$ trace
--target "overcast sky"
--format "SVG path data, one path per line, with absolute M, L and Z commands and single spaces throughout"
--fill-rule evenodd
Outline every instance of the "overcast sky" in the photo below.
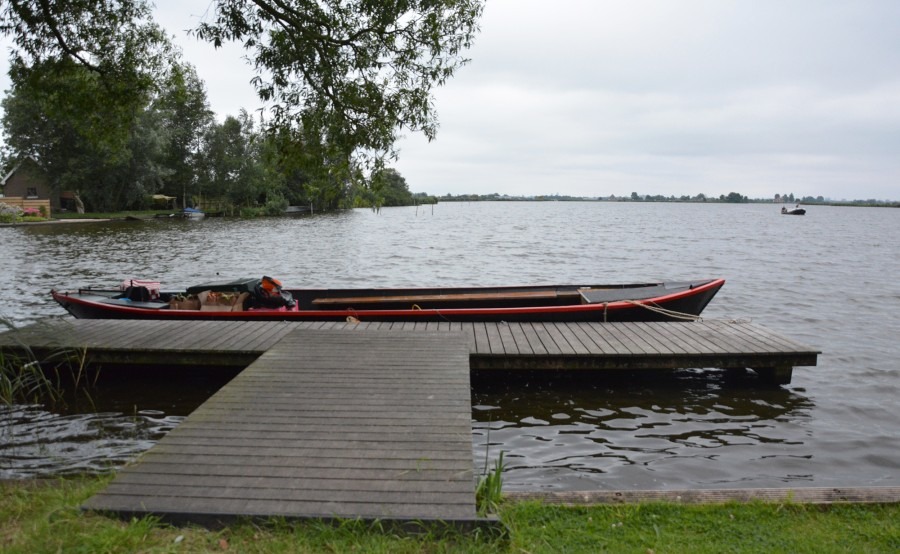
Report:
M 435 194 L 492 193 L 515 195 L 559 194 L 581 196 L 706 194 L 716 196 L 734 191 L 753 197 L 771 197 L 776 193 L 852 199 L 900 199 L 900 1 L 894 0 L 488 0 L 475 46 L 467 55 L 473 60 L 435 95 L 441 126 L 433 143 L 410 132 L 400 144 L 400 160 L 395 164 L 413 191 Z M 185 35 L 206 13 L 210 0 L 157 0 L 157 20 L 169 30 L 206 83 L 211 107 L 221 116 L 259 107 L 239 48 L 217 51 Z

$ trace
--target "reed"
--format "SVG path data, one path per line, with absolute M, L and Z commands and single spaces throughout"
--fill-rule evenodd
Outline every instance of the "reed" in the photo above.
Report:
M 481 516 L 498 513 L 502 499 L 502 474 L 505 467 L 504 462 L 504 454 L 502 450 L 495 461 L 494 468 L 490 471 L 485 471 L 478 483 L 476 489 L 476 505 L 477 513 Z
M 39 364 L 34 361 L 23 361 L 17 358 L 10 358 L 0 353 L 0 402 L 8 406 L 20 402 L 38 402 L 38 398 L 60 398 L 59 389 L 53 386 L 51 380 L 47 378 Z
M 89 390 L 95 382 L 99 374 L 95 373 L 93 381 L 89 379 L 86 349 L 61 349 L 40 360 L 28 346 L 20 343 L 14 354 L 0 349 L 0 403 L 7 406 L 19 403 L 47 404 L 54 406 L 65 406 L 66 390 L 83 395 L 92 403 Z M 16 329 L 13 323 L 0 317 L 0 328 L 10 332 Z

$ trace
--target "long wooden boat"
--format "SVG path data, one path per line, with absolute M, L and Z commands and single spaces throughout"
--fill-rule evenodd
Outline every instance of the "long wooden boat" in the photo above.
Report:
M 51 291 L 53 298 L 76 318 L 93 319 L 239 320 L 332 321 L 427 321 L 434 322 L 489 321 L 653 321 L 695 319 L 725 283 L 723 279 L 620 285 L 552 285 L 489 287 L 342 289 L 282 289 L 281 294 L 292 301 L 280 305 L 260 296 L 259 278 L 198 285 L 183 291 L 148 290 L 144 287 L 130 287 L 126 290 L 89 288 L 66 292 Z

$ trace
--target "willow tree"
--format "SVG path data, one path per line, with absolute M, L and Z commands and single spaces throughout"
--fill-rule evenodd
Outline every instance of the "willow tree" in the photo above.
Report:
M 10 52 L 11 61 L 23 67 L 66 61 L 78 64 L 98 77 L 109 90 L 108 101 L 133 102 L 132 97 L 153 86 L 155 76 L 171 56 L 171 47 L 165 34 L 153 21 L 150 3 L 144 0 L 5 0 L 0 11 L 0 32 L 12 38 L 14 47 Z
M 254 83 L 261 99 L 271 104 L 276 125 L 302 129 L 306 141 L 315 137 L 341 151 L 390 152 L 401 128 L 423 132 L 431 140 L 438 129 L 431 89 L 446 82 L 466 60 L 461 53 L 473 43 L 484 0 L 216 0 L 214 18 L 199 25 L 195 35 L 218 46 L 229 40 L 241 42 L 257 72 Z
M 3 122 L 8 144 L 16 150 L 12 155 L 30 154 L 42 164 L 55 188 L 81 190 L 95 210 L 121 209 L 160 189 L 163 178 L 173 172 L 159 163 L 172 133 L 161 117 L 148 109 L 159 98 L 171 76 L 178 54 L 161 28 L 153 22 L 149 3 L 141 1 L 6 0 L 0 9 L 0 31 L 12 38 L 14 46 L 10 53 L 12 90 L 4 101 L 5 111 Z
M 233 41 L 242 44 L 258 75 L 252 80 L 261 99 L 272 109 L 271 127 L 282 133 L 287 129 L 305 154 L 298 159 L 307 167 L 333 165 L 339 159 L 351 175 L 350 160 L 354 157 L 379 165 L 379 161 L 396 155 L 394 145 L 401 131 L 423 132 L 429 140 L 435 137 L 438 125 L 432 90 L 446 82 L 468 60 L 462 55 L 475 38 L 484 0 L 213 0 L 209 17 L 194 30 L 196 36 L 217 46 Z M 50 54 L 66 56 L 101 74 L 113 74 L 117 69 L 111 38 L 124 31 L 139 30 L 149 14 L 146 0 L 8 0 L 0 16 L 0 24 L 23 55 L 34 57 Z M 335 166 L 325 173 L 333 178 Z

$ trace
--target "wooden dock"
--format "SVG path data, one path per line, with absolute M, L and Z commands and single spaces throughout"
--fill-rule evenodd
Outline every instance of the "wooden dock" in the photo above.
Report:
M 39 359 L 67 350 L 80 351 L 90 362 L 106 364 L 130 364 L 246 367 L 294 329 L 368 332 L 373 331 L 405 332 L 410 331 L 458 332 L 464 336 L 470 352 L 470 365 L 473 370 L 621 370 L 700 368 L 754 369 L 766 383 L 785 384 L 790 383 L 794 366 L 816 366 L 818 351 L 753 323 L 727 321 L 627 323 L 498 323 L 281 322 L 153 321 L 128 320 L 51 320 L 0 335 L 0 348 L 8 351 L 27 350 Z
M 379 521 L 387 525 L 427 525 L 434 522 L 466 528 L 493 523 L 476 516 L 471 438 L 468 349 L 461 336 L 428 333 L 406 334 L 371 332 L 362 340 L 350 334 L 300 329 L 289 332 L 143 456 L 139 462 L 122 470 L 108 488 L 86 502 L 87 509 L 113 512 L 123 517 L 154 515 L 171 522 L 216 525 L 242 518 L 347 518 Z
M 789 383 L 794 366 L 815 366 L 819 352 L 751 323 L 715 321 L 684 323 L 418 323 L 251 322 L 100 320 L 52 320 L 0 334 L 0 354 L 59 360 L 69 353 L 89 363 L 128 365 L 236 366 L 246 368 L 133 465 L 122 470 L 108 488 L 88 501 L 85 507 L 130 517 L 153 514 L 169 522 L 216 525 L 242 518 L 372 519 L 405 529 L 431 524 L 496 529 L 497 522 L 476 516 L 471 438 L 470 371 L 535 369 L 589 371 L 694 368 L 755 369 L 766 382 Z

